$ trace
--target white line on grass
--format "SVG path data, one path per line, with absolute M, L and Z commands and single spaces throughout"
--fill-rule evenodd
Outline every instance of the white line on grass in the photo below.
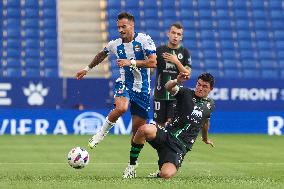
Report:
M 210 163 L 211 162 L 191 162 L 185 163 L 184 161 L 183 165 L 185 164 L 189 165 L 192 164 L 199 165 L 214 164 L 223 165 L 228 164 L 226 165 L 233 164 L 240 165 L 244 164 L 253 165 L 271 165 L 269 164 L 278 165 L 284 165 L 284 162 L 217 162 L 219 163 L 214 162 Z M 54 162 L 0 162 L 0 165 L 6 165 L 4 164 L 10 165 L 8 164 L 19 165 L 37 165 L 35 164 L 41 165 L 45 165 L 68 164 L 66 161 L 66 163 Z M 128 163 L 120 163 L 110 162 L 108 163 L 90 163 L 88 164 L 101 165 L 124 165 Z M 140 163 L 142 164 L 151 165 L 155 165 L 158 163 Z

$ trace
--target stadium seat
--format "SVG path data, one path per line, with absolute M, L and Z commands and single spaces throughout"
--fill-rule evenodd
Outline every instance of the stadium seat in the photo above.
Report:
M 157 1 L 149 0 L 143 0 L 143 4 L 144 10 L 146 10 L 150 8 L 153 9 L 158 10 L 158 8 Z
M 43 0 L 43 7 L 46 8 L 50 8 L 55 10 L 56 6 L 56 0 Z
M 162 0 L 161 1 L 161 5 L 162 9 L 167 9 L 171 10 L 174 12 L 176 12 L 172 10 L 174 10 L 176 9 L 176 1 Z
M 262 19 L 263 20 L 267 18 L 268 16 L 266 12 L 262 9 L 263 10 L 259 10 L 255 9 L 257 10 L 253 10 L 252 14 L 254 18 L 254 19 L 258 19 L 261 20 Z
M 210 9 L 211 7 L 210 1 L 197 1 L 198 3 L 198 8 L 201 9 Z M 210 10 L 209 12 L 211 12 Z
M 238 10 L 240 9 L 238 9 L 234 11 L 234 14 L 235 18 L 240 19 L 248 19 L 248 14 L 247 10 L 243 9 Z
M 31 29 L 38 29 L 39 27 L 39 19 L 37 18 L 26 18 L 24 22 L 25 22 L 25 27 Z
M 226 0 L 216 0 L 216 8 L 219 9 L 228 9 L 228 1 Z
M 180 14 L 182 18 L 182 19 L 186 19 L 190 21 L 191 22 L 193 22 L 194 15 L 193 11 L 190 11 L 186 9 L 181 9 Z
M 262 60 L 264 59 L 260 60 L 260 68 L 262 68 L 262 70 L 266 70 L 267 68 L 274 69 L 278 69 L 278 65 L 276 61 L 275 63 L 275 60 Z
M 45 58 L 44 61 L 44 65 L 42 65 L 46 68 L 57 68 L 58 65 L 57 60 L 56 58 Z
M 43 30 L 43 34 L 45 39 L 56 39 L 57 37 L 57 32 L 55 28 L 51 29 L 45 29 Z
M 242 67 L 245 69 L 249 69 L 247 70 L 251 69 L 255 69 L 259 68 L 259 65 L 257 61 L 253 60 L 242 60 Z
M 56 28 L 57 26 L 57 24 L 56 19 L 52 19 L 46 18 L 47 19 L 43 19 L 43 27 L 46 28 Z
M 25 2 L 24 6 L 30 8 L 38 8 L 39 4 L 39 1 L 37 0 L 25 0 Z
M 59 70 L 55 69 L 48 68 L 44 70 L 44 76 L 48 78 L 53 78 L 56 77 L 54 78 L 58 77 L 58 71 Z
M 236 69 L 241 67 L 239 62 L 238 62 L 235 60 L 227 60 L 223 61 L 224 72 L 226 68 L 227 70 L 230 69 Z
M 26 68 L 25 73 L 25 77 L 36 78 L 41 77 L 41 73 L 39 69 L 31 68 Z
M 57 47 L 57 40 L 55 39 L 45 39 L 44 42 L 44 46 L 45 48 L 56 49 Z
M 10 77 L 21 77 L 22 75 L 22 70 L 19 68 L 7 68 L 5 74 L 5 76 Z
M 208 19 L 212 18 L 212 14 L 211 10 L 205 9 L 199 9 L 199 15 L 200 19 Z
M 52 49 L 46 48 L 48 49 L 44 49 L 44 56 L 47 58 L 56 58 L 57 56 L 57 50 L 56 49 Z
M 280 70 L 280 78 L 283 79 L 284 79 L 284 70 Z
M 38 18 L 39 16 L 39 9 L 32 8 L 28 8 L 26 9 L 25 10 L 25 18 Z
M 37 29 L 26 29 L 24 32 L 24 38 L 29 39 L 39 39 L 40 35 L 40 31 Z
M 188 11 L 193 9 L 193 5 L 192 1 L 184 0 L 180 0 L 180 7 L 181 9 L 185 9 L 186 10 L 187 8 Z
M 46 18 L 51 18 L 55 19 L 56 17 L 56 9 L 52 8 L 45 8 L 47 9 L 43 9 L 43 16 Z
M 157 9 L 148 9 L 144 10 L 144 18 L 145 20 L 153 18 L 158 18 L 158 13 Z
M 5 15 L 9 18 L 20 18 L 21 16 L 21 12 L 19 8 L 9 7 L 7 7 L 7 15 Z
M 135 10 L 137 12 L 138 9 L 139 11 L 139 2 L 131 0 L 125 0 L 125 9 L 128 10 L 126 9 Z
M 251 1 L 252 7 L 252 8 L 256 10 L 259 9 L 263 10 L 264 8 L 264 2 L 263 1 L 259 1 L 255 0 L 257 1 Z
M 205 67 L 206 72 L 208 72 L 214 76 L 214 77 L 219 78 L 220 78 L 224 76 L 224 72 L 222 70 L 218 69 L 206 69 Z
M 13 48 L 7 48 L 6 53 L 7 51 L 7 57 L 15 58 L 19 58 L 21 55 L 21 49 Z
M 7 7 L 19 8 L 21 5 L 21 1 L 19 0 L 7 0 Z M 3 3 L 4 5 L 4 2 Z
M 21 62 L 19 58 L 8 57 L 7 60 L 7 62 L 6 67 L 9 68 L 16 68 L 20 69 L 21 67 Z
M 7 48 L 15 48 L 20 49 L 21 47 L 21 41 L 17 39 L 12 38 L 8 38 L 7 41 Z
M 240 70 L 236 69 L 229 69 L 231 68 L 227 69 L 224 68 L 224 77 L 229 78 L 242 78 L 242 72 Z
M 233 35 L 231 31 L 229 30 L 221 30 L 217 33 L 219 34 L 219 38 L 223 40 L 224 39 L 228 40 L 232 40 L 233 39 Z
M 243 78 L 249 79 L 256 78 L 260 78 L 261 75 L 259 70 L 253 69 L 244 69 L 243 72 Z
M 35 39 L 27 39 L 25 42 L 25 48 L 29 48 L 27 49 L 33 48 L 38 49 L 40 47 L 40 43 L 39 40 Z
M 34 68 L 35 70 L 35 68 L 39 69 L 40 65 L 40 60 L 37 58 L 26 58 L 25 61 L 25 67 L 28 68 Z
M 216 18 L 221 19 L 228 19 L 229 17 L 229 11 L 226 9 L 217 9 L 216 12 Z
M 268 69 L 263 69 L 261 72 L 261 77 L 265 79 L 278 79 L 279 77 L 279 71 L 277 69 L 273 69 L 267 70 Z

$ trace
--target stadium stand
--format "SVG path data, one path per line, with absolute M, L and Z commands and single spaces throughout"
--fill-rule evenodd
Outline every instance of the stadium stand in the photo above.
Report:
M 140 31 L 150 34 L 157 46 L 166 41 L 166 33 L 169 24 L 175 21 L 180 21 L 184 24 L 185 30 L 183 44 L 189 48 L 192 54 L 193 65 L 193 69 L 198 72 L 205 71 L 210 71 L 218 77 L 233 78 L 283 78 L 284 27 L 283 23 L 284 15 L 283 10 L 284 4 L 281 0 L 265 1 L 253 0 L 216 0 L 212 1 L 184 0 L 172 1 L 160 0 L 156 1 L 146 0 L 144 1 L 140 0 L 135 6 L 135 12 L 139 12 L 141 22 L 136 22 Z M 128 1 L 123 1 L 107 0 L 106 10 L 109 16 L 107 20 L 112 21 L 118 12 L 124 10 L 131 10 L 132 4 Z M 109 34 L 109 39 L 115 38 L 116 27 L 108 27 Z M 117 72 L 116 67 L 112 65 L 113 72 Z
M 2 42 L 1 51 L 1 72 L 3 77 L 44 77 L 45 64 L 40 64 L 46 59 L 52 58 L 53 63 L 51 64 L 53 69 L 57 70 L 56 73 L 58 73 L 58 64 L 57 41 L 57 17 L 56 0 L 10 0 L 8 1 L 1 1 L 0 12 L 2 13 L 1 18 L 0 29 L 2 34 L 1 38 Z M 53 77 L 58 77 L 58 74 L 53 74 Z M 50 41 L 46 42 L 46 41 L 52 39 L 52 46 Z

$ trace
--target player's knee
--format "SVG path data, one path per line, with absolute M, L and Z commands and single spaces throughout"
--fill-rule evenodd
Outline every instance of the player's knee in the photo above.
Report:
M 143 125 L 142 127 L 141 125 L 137 131 L 138 134 L 142 136 L 145 136 L 147 131 L 147 125 Z
M 162 170 L 159 174 L 161 178 L 168 179 L 169 179 L 175 176 L 176 172 L 177 171 L 171 170 Z
M 123 105 L 118 105 L 120 106 L 116 106 L 116 108 L 115 108 L 117 112 L 121 115 L 125 113 L 127 111 L 128 107 L 129 106 Z

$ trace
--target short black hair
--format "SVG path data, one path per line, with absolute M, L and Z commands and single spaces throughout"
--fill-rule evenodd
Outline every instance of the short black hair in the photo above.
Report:
M 215 81 L 214 76 L 209 73 L 203 73 L 198 76 L 198 81 L 200 79 L 204 81 L 209 83 L 212 89 L 214 87 Z
M 172 23 L 169 28 L 169 31 L 173 26 L 179 29 L 184 29 L 183 25 L 179 22 L 174 22 L 176 23 Z
M 124 18 L 129 20 L 130 21 L 136 22 L 135 21 L 134 16 L 131 14 L 127 12 L 122 12 L 118 14 L 117 19 L 119 20 L 124 19 Z

